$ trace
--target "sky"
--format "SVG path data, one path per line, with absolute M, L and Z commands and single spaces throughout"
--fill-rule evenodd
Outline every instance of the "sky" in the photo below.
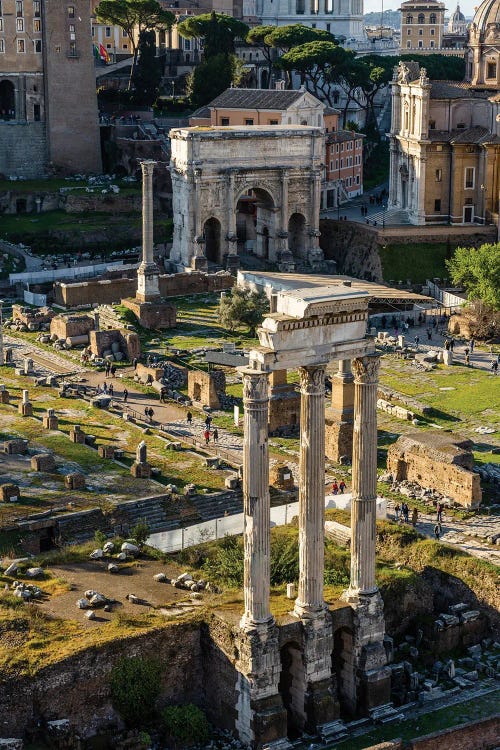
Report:
M 480 0 L 463 0 L 459 3 L 462 12 L 464 13 L 466 17 L 472 17 L 474 13 L 474 8 L 480 4 Z M 381 0 L 364 0 L 364 12 L 380 12 L 382 3 Z M 456 0 L 445 0 L 447 11 L 446 15 L 448 15 L 456 9 Z M 384 9 L 391 9 L 396 10 L 400 7 L 400 3 L 392 2 L 389 0 L 384 0 Z

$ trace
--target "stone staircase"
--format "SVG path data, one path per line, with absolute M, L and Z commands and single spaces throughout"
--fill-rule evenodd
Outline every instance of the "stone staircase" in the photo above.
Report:
M 165 494 L 137 500 L 128 501 L 118 504 L 113 511 L 113 518 L 115 526 L 119 524 L 131 528 L 141 521 L 144 521 L 148 526 L 151 533 L 179 528 L 180 524 L 179 517 L 179 508 L 173 504 L 169 513 L 168 503 L 171 502 L 170 496 Z
M 202 521 L 207 521 L 222 517 L 225 515 L 232 515 L 243 512 L 243 500 L 242 493 L 230 492 L 224 492 L 220 493 L 215 493 L 207 495 L 197 495 L 190 498 L 191 505 L 193 505 Z
M 107 517 L 102 512 L 100 509 L 95 509 L 66 514 L 57 519 L 57 532 L 62 541 L 80 544 L 89 541 L 94 538 L 97 529 L 108 535 L 112 535 L 112 528 Z
M 322 725 L 318 726 L 318 733 L 321 739 L 324 744 L 330 744 L 334 742 L 338 742 L 344 739 L 348 736 L 348 731 L 346 726 L 342 720 L 335 720 L 337 721 L 328 722 Z
M 388 703 L 376 707 L 370 710 L 370 717 L 375 724 L 386 724 L 398 720 L 404 719 L 404 714 L 395 709 L 392 703 Z

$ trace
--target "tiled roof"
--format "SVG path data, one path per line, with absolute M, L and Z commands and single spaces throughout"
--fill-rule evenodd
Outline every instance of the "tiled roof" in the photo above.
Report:
M 472 87 L 470 83 L 451 81 L 431 81 L 431 99 L 449 99 L 472 98 L 479 98 L 483 99 L 488 97 L 488 92 L 478 90 Z
M 362 139 L 366 137 L 365 135 L 357 132 L 342 130 L 341 130 L 330 133 L 327 134 L 327 142 L 330 143 L 344 142 L 360 138 Z
M 486 136 L 491 135 L 487 127 L 475 126 L 462 130 L 456 131 L 451 140 L 452 143 L 463 144 L 470 144 L 481 143 Z
M 209 106 L 203 106 L 194 112 L 190 115 L 190 119 L 193 118 L 202 119 L 200 118 L 206 119 L 210 119 L 211 115 Z
M 249 89 L 229 88 L 209 103 L 208 107 L 212 108 L 247 109 L 258 109 L 285 110 L 297 101 L 304 95 L 304 91 L 298 90 L 281 90 Z

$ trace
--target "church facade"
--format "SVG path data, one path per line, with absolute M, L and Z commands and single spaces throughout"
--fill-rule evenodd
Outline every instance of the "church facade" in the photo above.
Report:
M 390 134 L 390 173 L 389 208 L 406 210 L 411 223 L 419 225 L 432 224 L 489 224 L 498 222 L 500 177 L 500 0 L 485 0 L 477 10 L 471 29 L 467 74 L 465 82 L 431 81 L 417 63 L 399 63 L 392 82 L 392 124 Z

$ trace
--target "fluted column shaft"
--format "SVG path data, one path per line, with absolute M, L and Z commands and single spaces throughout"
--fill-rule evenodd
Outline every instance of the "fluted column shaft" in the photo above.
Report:
M 244 596 L 245 610 L 241 623 L 242 627 L 250 629 L 261 624 L 272 621 L 269 602 L 270 580 L 270 507 L 269 484 L 268 419 L 268 374 L 254 371 L 244 371 L 243 376 L 244 431 L 243 474 L 244 509 Z
M 153 252 L 153 173 L 156 162 L 150 160 L 141 162 L 143 179 L 142 194 L 142 224 L 143 252 L 142 261 L 145 265 L 154 263 Z
M 377 591 L 375 580 L 376 522 L 377 476 L 377 415 L 376 410 L 378 375 L 380 362 L 378 355 L 373 355 L 352 360 L 355 387 L 354 402 L 353 457 L 352 462 L 352 507 L 351 514 L 352 530 L 350 591 L 359 594 L 371 594 Z
M 325 366 L 299 368 L 301 400 L 300 424 L 299 507 L 299 578 L 298 595 L 295 605 L 295 613 L 300 617 L 313 617 L 324 610 L 323 590 L 324 560 L 325 436 Z

